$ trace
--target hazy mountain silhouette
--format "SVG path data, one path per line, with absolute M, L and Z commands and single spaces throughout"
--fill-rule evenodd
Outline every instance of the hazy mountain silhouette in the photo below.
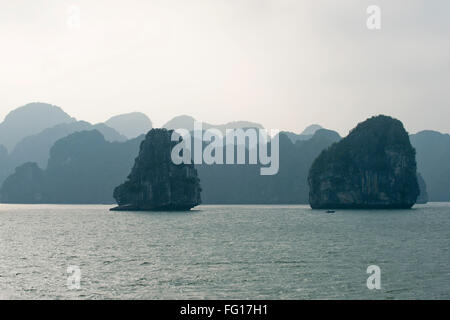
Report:
M 28 162 L 16 168 L 14 174 L 10 175 L 4 182 L 2 188 L 5 192 L 0 194 L 0 198 L 3 203 L 21 203 L 30 204 L 43 203 L 47 202 L 44 194 L 45 190 L 45 182 L 44 171 L 39 168 L 36 163 Z
M 418 171 L 417 175 L 417 179 L 420 191 L 419 195 L 416 202 L 418 204 L 426 204 L 429 200 L 429 199 L 426 182 L 425 181 L 420 173 Z
M 294 143 L 297 141 L 302 141 L 311 139 L 314 134 L 318 131 L 318 130 L 323 129 L 320 125 L 313 124 L 315 125 L 311 125 L 304 129 L 302 133 L 298 134 L 292 132 L 286 131 L 282 131 L 283 135 L 284 134 Z
M 139 112 L 134 112 L 115 116 L 106 121 L 105 124 L 130 139 L 138 137 L 140 135 L 145 134 L 152 129 L 152 123 L 150 119 L 144 114 Z
M 57 141 L 51 149 L 47 169 L 42 171 L 35 163 L 28 163 L 17 168 L 14 174 L 8 177 L 3 184 L 1 191 L 2 202 L 27 203 L 65 203 L 69 204 L 114 203 L 113 194 L 114 188 L 125 180 L 133 165 L 140 143 L 145 138 L 143 136 L 124 142 L 107 142 L 98 130 L 87 131 L 77 132 Z M 22 187 L 26 187 L 26 192 L 22 192 Z
M 46 168 L 50 149 L 56 141 L 78 131 L 97 130 L 104 136 L 106 140 L 111 142 L 118 141 L 126 141 L 127 138 L 108 126 L 102 123 L 94 125 L 84 121 L 78 121 L 76 122 L 60 124 L 50 128 L 48 128 L 37 134 L 29 136 L 21 140 L 14 148 L 10 155 L 10 164 L 15 167 L 26 162 L 35 162 L 42 168 Z
M 425 181 L 427 186 L 429 201 L 450 201 L 450 135 L 428 130 L 411 135 L 410 138 L 411 143 L 416 150 L 416 154 L 418 170 L 421 174 Z
M 244 121 L 236 121 L 234 122 L 230 122 L 225 124 L 215 125 L 204 122 L 202 122 L 202 129 L 205 130 L 213 128 L 218 129 L 224 134 L 226 129 L 252 128 L 258 128 L 262 129 L 264 127 L 257 123 L 250 122 Z M 185 115 L 175 117 L 168 122 L 162 127 L 170 130 L 174 130 L 182 128 L 190 131 L 194 131 L 194 122 L 197 120 L 191 116 Z
M 5 178 L 9 175 L 10 168 L 11 166 L 9 162 L 9 158 L 7 148 L 2 145 L 0 145 L 0 185 L 4 179 Z
M 18 108 L 10 112 L 0 124 L 0 144 L 4 145 L 8 150 L 12 150 L 19 141 L 26 137 L 40 132 L 45 129 L 61 123 L 68 123 L 76 121 L 75 119 L 71 117 L 60 108 L 59 107 L 44 103 L 31 103 Z
M 3 153 L 0 157 L 0 185 L 8 175 L 14 172 L 15 168 L 27 162 L 35 162 L 42 168 L 46 168 L 50 148 L 57 140 L 78 131 L 98 129 L 108 141 L 125 141 L 127 138 L 105 124 L 101 123 L 94 125 L 84 121 L 77 121 L 68 115 L 60 108 L 49 104 L 41 103 L 32 103 L 11 111 L 0 126 L 1 135 L 0 140 L 10 143 L 9 155 Z
M 309 135 L 313 135 L 319 130 L 324 128 L 320 125 L 314 124 L 305 128 L 303 132 L 299 135 L 307 136 Z
M 113 191 L 115 187 L 125 180 L 133 165 L 140 142 L 145 138 L 143 136 L 124 142 L 107 142 L 98 130 L 78 132 L 57 141 L 51 149 L 48 165 L 46 170 L 48 199 L 50 203 L 113 203 Z
M 285 134 L 280 134 L 279 138 L 280 156 L 280 165 L 278 174 L 271 176 L 260 176 L 260 165 L 196 165 L 203 190 L 202 195 L 203 204 L 308 204 L 309 189 L 307 183 L 307 177 L 310 166 L 316 157 L 327 147 L 340 140 L 339 134 L 333 131 L 323 129 L 316 132 L 310 140 L 293 142 Z
M 15 172 L 16 167 L 21 166 L 16 178 L 25 176 L 34 172 L 38 176 L 36 166 L 41 167 L 46 181 L 45 191 L 52 190 L 44 199 L 58 203 L 94 203 L 113 202 L 111 190 L 124 179 L 138 152 L 138 146 L 143 136 L 127 142 L 117 143 L 109 143 L 113 141 L 126 141 L 126 136 L 132 136 L 151 127 L 151 122 L 145 115 L 138 113 L 125 114 L 112 118 L 106 122 L 121 131 L 123 135 L 107 125 L 102 123 L 94 125 L 83 121 L 77 121 L 65 113 L 61 108 L 43 103 L 32 103 L 10 112 L 0 127 L 0 184 L 10 175 Z M 260 176 L 258 165 L 230 165 L 197 166 L 203 189 L 202 197 L 205 203 L 307 203 L 308 186 L 306 181 L 307 173 L 312 162 L 321 151 L 341 138 L 336 132 L 322 129 L 317 125 L 311 125 L 300 134 L 289 132 L 280 132 L 280 172 L 274 176 Z M 411 144 L 416 148 L 418 172 L 422 174 L 427 186 L 429 201 L 450 201 L 450 139 L 450 135 L 432 131 L 424 131 L 410 136 Z M 46 168 L 51 148 L 54 144 L 57 151 L 52 157 L 56 160 L 63 149 L 68 154 L 72 152 L 70 159 L 80 159 L 87 156 L 91 151 L 92 163 L 85 161 L 86 169 L 71 167 L 77 163 L 69 161 L 70 165 L 60 167 L 61 176 L 55 170 L 57 161 L 50 167 Z M 216 128 L 223 132 L 228 128 L 263 128 L 259 123 L 241 121 L 217 125 L 203 123 L 203 129 Z M 195 118 L 184 115 L 171 119 L 164 127 L 170 129 L 184 128 L 192 131 Z M 99 188 L 91 194 L 72 188 L 77 180 Z M 88 134 L 72 135 L 76 132 L 97 129 L 97 135 Z M 75 172 L 81 174 L 85 170 L 95 178 L 90 179 L 87 175 L 78 177 Z M 21 165 L 33 161 L 37 166 Z M 75 193 L 71 196 L 65 193 L 69 191 Z M 63 185 L 64 181 L 68 182 L 67 189 Z M 120 168 L 115 172 L 112 167 Z M 100 152 L 93 152 L 90 147 Z M 68 150 L 76 145 L 76 149 Z M 99 163 L 105 163 L 104 168 Z M 94 153 L 98 159 L 94 160 Z
M 196 121 L 193 117 L 186 115 L 181 115 L 175 117 L 167 122 L 163 127 L 169 130 L 174 130 L 182 128 L 192 131 L 194 128 L 194 122 Z
M 125 180 L 139 151 L 140 142 L 144 140 L 144 135 L 126 142 L 107 142 L 99 132 L 95 130 L 74 133 L 57 141 L 51 149 L 47 169 L 39 169 L 36 164 L 21 166 L 4 183 L 1 192 L 3 202 L 34 203 L 113 203 L 113 189 Z M 341 138 L 335 131 L 319 130 L 310 140 L 293 143 L 284 135 L 280 135 L 280 169 L 278 174 L 273 176 L 260 176 L 259 165 L 196 165 L 203 190 L 202 197 L 206 203 L 307 203 L 308 188 L 306 182 L 307 173 L 314 158 L 325 148 Z M 29 186 L 23 194 L 20 190 L 23 186 Z

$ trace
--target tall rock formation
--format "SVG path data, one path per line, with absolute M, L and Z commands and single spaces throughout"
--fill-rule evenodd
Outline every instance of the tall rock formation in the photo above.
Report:
M 171 141 L 172 130 L 160 129 L 153 129 L 146 135 L 146 139 L 141 144 L 139 154 L 135 161 L 135 164 L 126 182 L 119 186 L 114 191 L 114 197 L 119 205 L 111 210 L 188 210 L 200 204 L 201 201 L 200 196 L 201 190 L 200 185 L 196 170 L 192 164 L 184 164 L 176 165 L 172 162 L 171 155 L 172 148 L 179 142 Z
M 308 180 L 310 188 L 310 204 L 312 208 L 380 208 L 384 209 L 405 208 L 411 208 L 416 202 L 419 192 L 416 169 L 415 151 L 410 143 L 408 135 L 400 121 L 387 116 L 382 116 L 373 117 L 359 124 L 348 136 L 321 153 L 319 157 L 315 160 L 310 170 Z

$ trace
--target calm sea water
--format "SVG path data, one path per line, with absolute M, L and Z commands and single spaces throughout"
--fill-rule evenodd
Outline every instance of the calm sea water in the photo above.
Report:
M 409 211 L 338 211 L 333 214 L 312 210 L 305 206 L 201 206 L 188 213 L 109 212 L 109 206 L 4 205 L 0 205 L 0 299 L 9 299 L 273 299 L 450 299 L 450 203 L 435 203 L 426 205 L 420 205 Z M 365 284 L 368 276 L 366 272 L 368 265 L 378 265 L 381 270 L 381 290 L 369 290 Z M 81 271 L 80 290 L 70 290 L 67 286 L 67 266 L 78 266 Z

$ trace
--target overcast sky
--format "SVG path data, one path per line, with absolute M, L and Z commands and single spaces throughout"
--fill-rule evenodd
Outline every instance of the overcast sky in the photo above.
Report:
M 189 114 L 200 120 L 217 123 L 239 120 L 256 121 L 267 127 L 299 132 L 307 125 L 317 123 L 345 134 L 357 123 L 372 115 L 383 113 L 399 118 L 411 133 L 428 128 L 450 133 L 450 1 L 446 0 L 309 0 L 84 0 L 0 0 L 0 120 L 12 109 L 33 101 L 47 102 L 58 105 L 75 118 L 95 122 L 104 121 L 112 115 L 134 111 L 145 112 L 158 127 L 176 115 Z M 366 27 L 367 7 L 376 3 L 381 9 L 381 30 L 370 30 Z

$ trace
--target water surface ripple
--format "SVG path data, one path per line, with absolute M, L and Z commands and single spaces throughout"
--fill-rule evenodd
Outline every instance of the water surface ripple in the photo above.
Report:
M 416 206 L 413 210 L 385 211 L 349 211 L 339 210 L 333 214 L 312 210 L 307 206 L 201 206 L 189 213 L 147 212 L 109 212 L 110 206 L 14 205 L 0 205 L 0 299 L 414 299 L 450 299 L 450 203 L 435 203 Z M 368 290 L 366 285 L 368 265 L 377 264 L 381 269 L 381 290 Z M 70 264 L 81 268 L 81 289 L 69 290 L 67 286 L 67 268 Z

